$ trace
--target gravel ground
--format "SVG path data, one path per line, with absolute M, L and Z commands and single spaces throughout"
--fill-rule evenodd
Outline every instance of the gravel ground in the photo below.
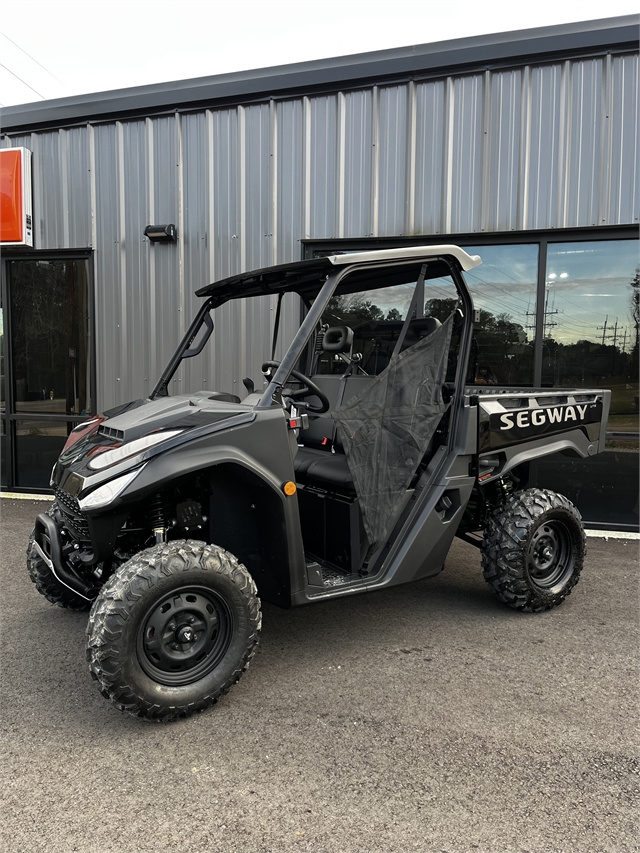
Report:
M 590 539 L 587 565 L 580 585 L 560 608 L 541 615 L 521 615 L 501 606 L 481 577 L 478 551 L 456 541 L 442 576 L 412 585 L 285 612 L 265 604 L 261 647 L 244 679 L 212 711 L 169 725 L 145 723 L 118 713 L 100 696 L 83 660 L 86 617 L 50 605 L 36 593 L 25 571 L 24 551 L 35 514 L 46 506 L 37 502 L 2 500 L 2 814 L 0 849 L 9 853 L 205 851 L 492 851 L 588 853 L 639 851 L 638 644 L 639 615 L 637 541 Z

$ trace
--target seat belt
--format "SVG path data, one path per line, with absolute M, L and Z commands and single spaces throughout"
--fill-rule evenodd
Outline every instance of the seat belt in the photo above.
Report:
M 346 389 L 347 380 L 352 374 L 357 362 L 351 361 L 345 372 L 341 377 L 336 403 L 334 411 L 340 408 L 343 400 Z M 335 420 L 333 420 L 331 442 L 331 452 L 335 454 L 335 442 L 337 434 L 337 424 Z

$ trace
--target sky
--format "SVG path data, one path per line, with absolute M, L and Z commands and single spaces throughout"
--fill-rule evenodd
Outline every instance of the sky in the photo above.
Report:
M 12 105 L 126 87 L 177 80 L 484 34 L 638 13 L 638 0 L 597 0 L 522 3 L 487 0 L 269 0 L 31 0 L 0 0 L 0 105 Z

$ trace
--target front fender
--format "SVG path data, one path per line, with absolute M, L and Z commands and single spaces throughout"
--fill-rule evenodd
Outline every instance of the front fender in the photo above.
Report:
M 273 594 L 257 575 L 256 581 L 263 597 L 282 606 L 290 606 L 292 596 L 304 588 L 306 581 L 304 548 L 302 539 L 297 494 L 288 497 L 283 490 L 284 483 L 293 479 L 293 467 L 290 459 L 273 460 L 270 467 L 250 452 L 231 445 L 206 446 L 195 443 L 161 455 L 151 460 L 120 496 L 107 509 L 109 516 L 143 505 L 155 494 L 178 480 L 185 482 L 191 476 L 207 479 L 214 504 L 210 512 L 209 539 L 230 550 L 244 563 L 242 530 L 245 526 L 248 543 L 251 530 L 260 540 L 262 552 L 276 581 Z M 215 527 L 216 505 L 229 521 L 221 531 Z M 229 517 L 233 507 L 238 507 L 238 512 L 248 514 L 244 518 Z M 247 494 L 250 500 L 241 500 Z

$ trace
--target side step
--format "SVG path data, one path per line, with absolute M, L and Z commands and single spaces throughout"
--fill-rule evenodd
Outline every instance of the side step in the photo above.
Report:
M 315 560 L 307 560 L 306 565 L 307 579 L 310 586 L 325 588 L 329 588 L 341 586 L 359 581 L 363 581 L 363 577 L 355 573 L 345 573 L 334 567 L 327 566 L 320 563 Z

